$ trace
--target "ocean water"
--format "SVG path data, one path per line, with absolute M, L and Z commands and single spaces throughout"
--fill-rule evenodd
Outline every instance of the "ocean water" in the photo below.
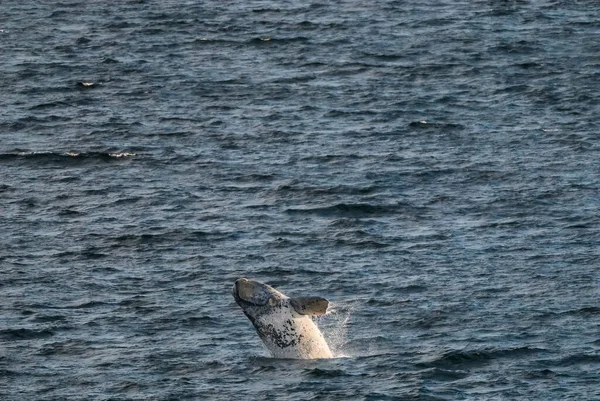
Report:
M 51 2 L 4 0 L 0 4 L 0 396 L 1 400 L 600 400 L 600 46 L 600 16 L 597 1 L 341 1 L 337 2 L 99 1 L 70 0 Z M 331 300 L 331 312 L 317 321 L 338 357 L 327 360 L 282 360 L 269 357 L 251 325 L 233 301 L 230 288 L 238 276 L 262 280 L 293 296 L 321 295 Z

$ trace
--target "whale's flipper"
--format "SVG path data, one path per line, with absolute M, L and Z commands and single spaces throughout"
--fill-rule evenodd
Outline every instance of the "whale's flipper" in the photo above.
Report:
M 329 303 L 327 299 L 319 297 L 301 297 L 299 298 L 291 298 L 290 302 L 293 307 L 299 314 L 306 315 L 324 315 L 326 312 Z

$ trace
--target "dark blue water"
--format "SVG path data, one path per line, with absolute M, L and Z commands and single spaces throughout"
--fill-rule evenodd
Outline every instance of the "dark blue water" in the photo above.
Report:
M 0 6 L 0 393 L 3 400 L 590 400 L 600 400 L 600 46 L 600 20 L 597 1 L 511 1 L 263 2 L 141 1 L 104 2 L 69 0 L 63 2 L 3 1 Z M 231 298 L 230 285 L 239 276 L 260 279 L 294 296 L 320 295 L 330 299 L 334 310 L 319 321 L 338 359 L 302 361 L 269 359 L 253 329 Z

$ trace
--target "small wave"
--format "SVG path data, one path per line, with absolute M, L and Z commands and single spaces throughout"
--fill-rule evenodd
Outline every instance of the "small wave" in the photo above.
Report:
M 266 247 L 275 249 L 280 248 L 285 248 L 294 246 L 298 245 L 298 243 L 288 239 L 279 237 L 272 241 L 266 244 Z
M 553 378 L 559 375 L 555 372 L 549 369 L 542 369 L 544 370 L 529 371 L 524 374 L 525 378 L 530 379 L 544 379 Z
M 58 213 L 59 216 L 62 216 L 71 217 L 84 215 L 84 213 L 71 209 L 64 209 L 59 212 Z
M 38 330 L 19 328 L 21 329 L 12 329 L 0 330 L 0 338 L 11 341 L 24 340 L 28 340 L 46 338 L 50 337 L 54 335 L 53 331 L 49 329 Z
M 407 58 L 406 54 L 386 53 L 381 53 L 363 52 L 363 56 L 377 60 L 384 61 L 396 61 Z
M 525 356 L 546 351 L 538 348 L 522 347 L 517 348 L 490 350 L 455 351 L 450 351 L 433 360 L 417 364 L 417 366 L 424 367 L 434 367 L 438 368 L 458 366 L 463 367 L 484 364 L 491 360 L 508 357 L 513 357 L 513 358 Z
M 290 208 L 286 210 L 287 213 L 304 214 L 314 214 L 326 217 L 352 217 L 356 218 L 382 216 L 396 213 L 402 206 L 398 204 L 392 205 L 375 205 L 367 203 L 358 203 L 354 204 L 340 203 L 335 205 L 322 207 Z
M 108 153 L 109 158 L 110 157 L 117 158 L 129 157 L 138 156 L 134 153 L 130 153 L 124 152 L 126 153 Z
M 472 365 L 482 363 L 492 359 L 492 355 L 490 352 L 482 351 L 469 351 L 465 352 L 457 351 L 451 351 L 434 360 L 420 365 L 426 367 L 438 367 L 462 365 Z
M 266 8 L 254 8 L 250 11 L 253 13 L 261 14 L 264 13 L 278 13 L 282 12 L 282 9 L 280 8 L 270 8 L 264 7 Z
M 67 320 L 66 316 L 60 315 L 38 315 L 40 316 L 36 316 L 31 320 L 35 322 L 46 323 L 50 323 Z
M 346 118 L 354 116 L 375 116 L 379 114 L 379 112 L 374 110 L 353 110 L 349 109 L 345 110 L 339 109 L 328 110 L 326 114 L 325 112 L 325 117 L 332 118 L 340 117 L 341 118 Z
M 367 300 L 366 305 L 370 306 L 383 307 L 387 307 L 396 305 L 403 304 L 411 303 L 412 301 L 409 299 L 390 300 L 376 299 L 370 298 L 372 299 Z
M 138 155 L 134 153 L 124 152 L 117 153 L 99 152 L 74 152 L 71 151 L 67 152 L 24 152 L 4 153 L 0 154 L 0 161 L 25 161 L 40 162 L 69 163 L 87 161 L 100 161 L 109 162 L 117 159 L 128 158 L 136 156 Z
M 40 104 L 33 106 L 30 107 L 29 110 L 40 110 L 54 108 L 59 108 L 63 107 L 68 106 L 68 104 L 62 101 L 56 101 L 54 102 L 40 103 Z
M 535 62 L 521 62 L 523 63 L 519 63 L 513 64 L 517 67 L 524 69 L 539 69 L 543 67 L 543 64 Z
M 421 373 L 421 375 L 428 379 L 432 380 L 445 381 L 454 381 L 458 380 L 463 379 L 468 376 L 467 372 L 460 370 L 455 370 L 443 369 L 435 367 L 434 368 L 430 368 Z
M 276 189 L 277 191 L 288 192 L 294 192 L 303 193 L 309 195 L 328 195 L 333 194 L 364 195 L 373 193 L 378 189 L 373 186 L 340 185 L 322 186 L 313 186 L 297 185 L 297 183 L 282 184 Z M 303 160 L 308 160 L 319 163 L 329 163 L 333 164 L 342 162 L 345 160 L 334 156 L 327 155 L 329 156 L 303 158 Z
M 335 241 L 336 245 L 341 246 L 348 246 L 356 248 L 367 249 L 377 249 L 386 248 L 392 245 L 386 243 L 370 240 L 359 240 L 359 241 L 348 239 L 336 239 Z
M 418 121 L 414 121 L 408 124 L 410 128 L 427 129 L 433 129 L 449 131 L 454 130 L 462 130 L 466 128 L 463 125 L 455 123 L 440 123 L 430 122 L 423 120 Z
M 274 366 L 270 365 L 259 365 L 261 366 L 253 367 L 252 372 L 253 374 L 257 373 L 266 372 L 272 372 L 277 370 L 278 369 Z
M 137 233 L 125 234 L 111 238 L 114 242 L 114 247 L 121 247 L 145 245 L 172 244 L 180 244 L 183 242 L 195 242 L 207 239 L 218 241 L 234 238 L 237 234 L 233 232 L 209 232 L 197 230 L 190 230 L 176 229 L 154 234 L 144 233 Z
M 600 315 L 600 307 L 594 306 L 588 306 L 590 307 L 585 307 L 573 310 L 566 312 L 565 313 L 569 315 L 580 315 L 587 316 L 592 317 L 590 316 Z
M 107 305 L 107 303 L 100 301 L 83 301 L 85 302 L 72 304 L 64 307 L 66 309 L 83 309 L 100 307 L 106 305 Z
M 336 377 L 351 376 L 343 370 L 339 369 L 325 369 L 315 368 L 313 369 L 306 369 L 305 372 L 307 375 L 316 378 L 332 378 Z
M 299 36 L 298 37 L 278 38 L 266 37 L 258 38 L 254 38 L 248 41 L 249 44 L 261 44 L 265 43 L 284 44 L 301 42 L 302 43 L 310 41 L 307 37 Z
M 556 362 L 556 366 L 564 367 L 568 367 L 582 364 L 589 365 L 593 364 L 600 365 L 600 355 L 592 354 L 574 354 L 563 358 Z
M 203 37 L 192 40 L 191 43 L 196 44 L 204 45 L 213 44 L 232 44 L 241 43 L 238 41 L 223 39 L 215 39 L 206 37 Z
M 65 340 L 67 341 L 53 343 L 44 345 L 38 352 L 39 355 L 81 355 L 88 351 L 89 349 L 88 343 L 83 340 Z
M 273 267 L 263 268 L 264 269 L 257 270 L 257 274 L 262 275 L 269 277 L 280 277 L 283 275 L 296 275 L 303 276 L 301 275 L 317 276 L 321 277 L 337 274 L 334 272 L 316 269 L 304 268 L 297 268 Z
M 226 39 L 203 37 L 195 39 L 191 42 L 192 44 L 203 45 L 259 45 L 282 44 L 295 43 L 299 42 L 301 43 L 308 42 L 309 38 L 303 36 L 283 38 L 266 37 L 256 37 L 251 39 L 243 40 Z
M 192 316 L 188 317 L 176 316 L 171 316 L 159 319 L 155 323 L 163 325 L 170 324 L 174 324 L 180 327 L 186 327 L 190 328 L 199 327 L 207 325 L 217 326 L 219 323 L 218 319 L 205 315 L 201 316 Z
M 11 370 L 2 368 L 1 370 L 0 368 L 0 377 L 9 377 L 13 376 L 15 377 L 24 375 L 22 374 L 24 373 L 15 370 Z
M 317 77 L 317 76 L 313 74 L 301 74 L 297 75 L 289 76 L 285 77 L 277 78 L 272 81 L 272 83 L 279 84 L 294 84 L 308 82 L 312 81 L 318 78 Z

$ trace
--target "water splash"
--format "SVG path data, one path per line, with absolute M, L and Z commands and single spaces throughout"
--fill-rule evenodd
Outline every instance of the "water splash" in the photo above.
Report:
M 330 303 L 329 308 L 326 314 L 315 319 L 318 326 L 322 331 L 331 351 L 336 358 L 349 357 L 346 348 L 348 342 L 347 337 L 348 325 L 353 309 L 353 308 L 346 305 L 334 303 Z

